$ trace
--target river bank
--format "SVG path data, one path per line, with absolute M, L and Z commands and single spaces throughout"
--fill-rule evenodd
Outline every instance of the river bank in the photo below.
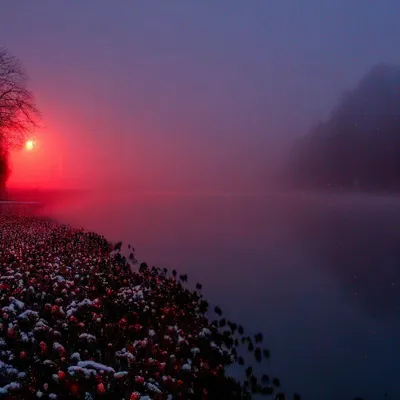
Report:
M 270 383 L 265 375 L 262 386 L 249 367 L 246 371 L 247 383 L 243 385 L 226 376 L 225 369 L 234 363 L 243 364 L 245 360 L 238 355 L 239 344 L 243 342 L 250 351 L 246 357 L 246 366 L 270 355 L 262 346 L 262 335 L 245 336 L 242 327 L 221 317 L 222 311 L 215 309 L 218 319 L 211 322 L 205 317 L 209 305 L 201 293 L 201 284 L 197 285 L 197 291 L 188 291 L 183 285 L 188 276 L 149 267 L 143 263 L 135 270 L 121 254 L 118 245 L 113 249 L 104 237 L 56 223 L 49 219 L 12 215 L 0 215 L 0 397 L 18 399 L 42 398 L 59 399 L 75 398 L 80 399 L 188 399 L 241 398 L 244 391 L 271 393 L 280 385 L 278 379 Z

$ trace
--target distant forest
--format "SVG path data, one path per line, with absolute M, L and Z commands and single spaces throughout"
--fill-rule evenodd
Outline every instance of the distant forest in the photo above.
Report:
M 371 191 L 400 191 L 400 67 L 384 65 L 378 65 L 371 70 L 359 83 L 355 89 L 343 95 L 339 103 L 333 110 L 327 121 L 320 123 L 307 135 L 297 143 L 290 159 L 289 166 L 286 174 L 291 184 L 304 189 L 335 189 Z

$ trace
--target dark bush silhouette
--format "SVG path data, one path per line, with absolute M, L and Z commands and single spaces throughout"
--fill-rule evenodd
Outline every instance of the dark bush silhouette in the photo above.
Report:
M 5 151 L 0 148 L 0 199 L 4 197 L 3 189 L 4 189 L 7 178 L 8 180 L 10 170 L 9 169 L 8 159 L 8 155 L 6 151 Z

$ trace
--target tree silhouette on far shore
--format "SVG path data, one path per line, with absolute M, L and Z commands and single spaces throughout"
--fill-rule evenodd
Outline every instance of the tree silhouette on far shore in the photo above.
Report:
M 299 141 L 291 157 L 286 173 L 290 183 L 298 187 L 308 189 L 322 189 L 326 188 L 371 191 L 400 191 L 400 66 L 394 66 L 381 64 L 374 67 L 359 83 L 354 89 L 344 94 L 338 104 L 333 110 L 327 121 L 320 123 L 312 129 L 310 133 Z

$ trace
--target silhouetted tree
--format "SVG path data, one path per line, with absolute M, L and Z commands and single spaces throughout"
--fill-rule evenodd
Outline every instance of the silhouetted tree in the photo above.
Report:
M 11 146 L 20 146 L 26 141 L 27 135 L 33 131 L 37 126 L 39 117 L 39 113 L 35 105 L 33 94 L 27 87 L 27 76 L 24 71 L 19 60 L 4 49 L 0 49 L 0 189 L 3 187 L 7 179 L 9 171 L 8 162 L 8 152 Z

